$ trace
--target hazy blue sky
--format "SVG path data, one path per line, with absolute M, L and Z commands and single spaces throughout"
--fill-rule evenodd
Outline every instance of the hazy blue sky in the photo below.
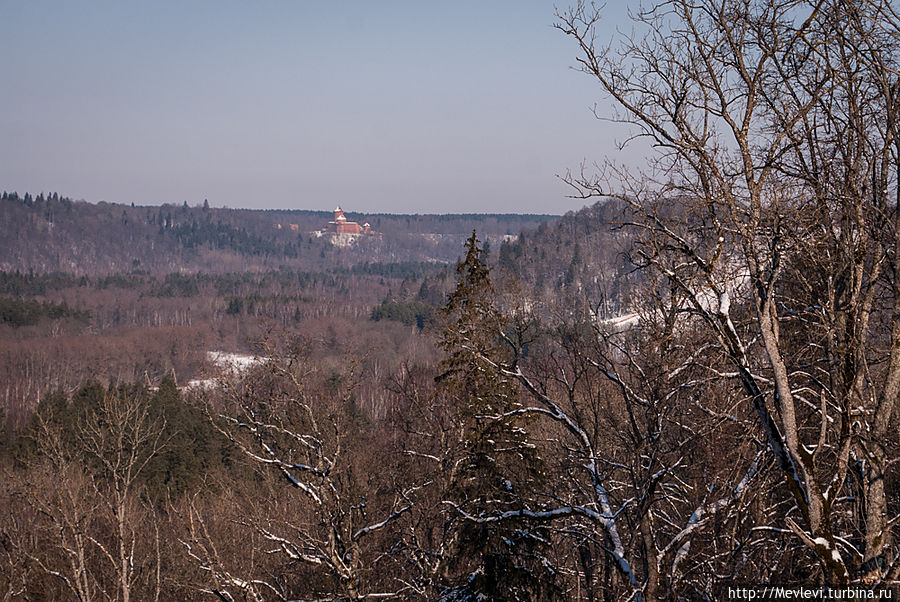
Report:
M 572 70 L 578 50 L 573 41 L 554 29 L 554 2 L 537 0 L 427 2 L 337 1 L 43 1 L 0 0 L 0 23 L 4 23 L 0 59 L 0 190 L 31 192 L 52 191 L 87 200 L 148 204 L 210 201 L 213 206 L 269 208 L 330 209 L 337 203 L 358 212 L 563 212 L 581 207 L 555 175 L 616 152 L 613 132 L 589 111 L 603 97 L 587 76 Z M 624 8 L 610 2 L 608 28 L 628 27 Z

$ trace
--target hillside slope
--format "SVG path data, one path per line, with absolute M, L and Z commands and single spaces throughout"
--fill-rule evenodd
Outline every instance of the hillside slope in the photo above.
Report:
M 56 194 L 20 197 L 17 193 L 4 193 L 0 200 L 0 271 L 64 272 L 79 275 L 120 273 L 136 269 L 159 273 L 182 271 L 230 272 L 286 266 L 298 269 L 346 268 L 364 262 L 453 262 L 459 255 L 464 238 L 477 228 L 481 237 L 496 244 L 526 227 L 559 218 L 548 215 L 399 215 L 381 214 L 361 215 L 348 213 L 347 219 L 370 222 L 374 234 L 344 241 L 344 245 L 334 245 L 330 237 L 317 234 L 332 218 L 331 211 L 272 211 L 202 207 L 183 205 L 142 206 L 74 201 Z
M 623 220 L 623 207 L 617 203 L 604 201 L 567 214 L 554 222 L 546 222 L 525 230 L 517 238 L 503 241 L 496 258 L 500 279 L 514 278 L 532 302 L 552 306 L 562 303 L 587 308 L 606 317 L 617 315 L 627 310 L 632 289 L 637 277 L 628 258 L 633 236 L 619 227 Z

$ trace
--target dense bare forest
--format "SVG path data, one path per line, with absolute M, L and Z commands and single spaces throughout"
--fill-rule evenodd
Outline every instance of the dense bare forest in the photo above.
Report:
M 246 271 L 287 267 L 309 271 L 348 266 L 365 261 L 391 263 L 402 261 L 445 263 L 458 259 L 463 240 L 476 228 L 485 240 L 495 245 L 528 227 L 553 219 L 548 215 L 474 214 L 439 215 L 347 214 L 348 219 L 370 222 L 372 230 L 368 236 L 334 240 L 326 231 L 334 201 L 325 201 L 325 211 L 251 210 L 212 208 L 207 200 L 194 206 L 166 204 L 152 207 L 77 201 L 57 193 L 3 192 L 0 198 L 0 223 L 16 225 L 0 242 L 0 270 L 13 271 L 61 272 L 78 275 L 103 275 L 146 270 L 153 273 Z
M 557 28 L 580 48 L 579 63 L 656 153 L 647 168 L 632 173 L 613 163 L 566 177 L 575 194 L 596 204 L 552 221 L 546 216 L 379 216 L 365 216 L 379 234 L 343 245 L 313 233 L 329 215 L 79 203 L 53 196 L 5 194 L 0 306 L 3 427 L 0 433 L 0 593 L 7 600 L 711 600 L 761 597 L 764 585 L 807 586 L 810 599 L 865 599 L 900 595 L 900 283 L 900 187 L 900 17 L 889 2 L 675 1 L 636 13 L 633 32 L 608 49 L 596 40 L 601 11 L 582 3 L 558 15 Z

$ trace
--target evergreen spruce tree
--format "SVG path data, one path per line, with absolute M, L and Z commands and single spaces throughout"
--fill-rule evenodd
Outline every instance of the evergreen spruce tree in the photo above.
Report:
M 501 372 L 508 353 L 500 343 L 505 320 L 494 304 L 495 294 L 477 237 L 475 231 L 466 243 L 466 255 L 458 264 L 459 282 L 442 311 L 446 322 L 441 343 L 447 354 L 437 389 L 454 403 L 464 433 L 459 468 L 454 476 L 448 496 L 452 509 L 450 518 L 458 532 L 450 572 L 460 580 L 451 584 L 446 599 L 467 600 L 471 599 L 514 600 L 553 599 L 553 573 L 541 553 L 547 539 L 544 527 L 515 515 L 520 510 L 540 510 L 534 493 L 543 476 L 543 467 L 521 418 L 504 415 L 520 407 L 518 385 Z M 504 513 L 513 513 L 508 518 L 498 519 Z

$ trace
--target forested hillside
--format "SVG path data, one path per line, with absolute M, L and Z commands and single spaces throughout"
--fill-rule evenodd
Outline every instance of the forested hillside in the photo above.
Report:
M 464 238 L 476 228 L 486 240 L 495 244 L 529 226 L 556 218 L 548 215 L 431 215 L 347 214 L 348 219 L 370 222 L 373 234 L 355 239 L 349 246 L 334 246 L 329 236 L 317 235 L 333 217 L 330 205 L 323 211 L 271 211 L 213 208 L 209 206 L 168 205 L 143 207 L 122 204 L 77 202 L 57 194 L 3 193 L 0 197 L 0 223 L 4 224 L 5 236 L 0 239 L 0 269 L 11 271 L 63 272 L 78 275 L 112 274 L 138 269 L 161 274 L 178 271 L 237 271 L 288 266 L 297 269 L 314 270 L 350 266 L 362 262 L 432 261 L 445 263 L 456 261 Z
M 534 228 L 493 248 L 470 236 L 455 270 L 433 262 L 362 262 L 348 267 L 156 274 L 139 268 L 105 275 L 0 271 L 3 419 L 0 442 L 4 505 L 0 518 L 2 592 L 13 599 L 93 599 L 99 593 L 121 599 L 256 599 L 329 598 L 599 600 L 637 591 L 642 599 L 667 599 L 662 590 L 715 597 L 732 585 L 759 579 L 797 585 L 826 579 L 813 551 L 792 530 L 802 513 L 780 511 L 790 493 L 765 441 L 756 437 L 761 413 L 719 346 L 728 343 L 702 327 L 716 309 L 709 294 L 665 286 L 665 263 L 656 271 L 646 258 L 686 265 L 674 248 L 640 220 L 678 230 L 685 242 L 704 222 L 668 206 L 650 217 L 628 202 L 607 201 Z M 739 283 L 728 288 L 752 383 L 772 383 L 744 290 Z M 872 562 L 857 560 L 848 583 L 890 585 L 898 565 L 884 554 Z M 781 334 L 793 361 L 806 362 L 809 334 L 788 316 Z M 885 516 L 896 516 L 900 473 L 895 462 L 884 466 Z M 210 358 L 227 350 L 258 358 L 243 368 L 223 367 Z M 840 536 L 846 549 L 865 549 L 863 532 L 845 525 Z M 900 442 L 896 428 L 877 441 L 887 458 L 897 458 Z M 865 474 L 848 470 L 846 494 L 859 496 Z M 659 573 L 646 573 L 647 539 L 656 543 Z M 858 505 L 830 510 L 836 523 L 859 517 Z M 609 323 L 620 311 L 640 316 L 625 330 Z M 799 419 L 813 425 L 820 415 L 811 401 Z M 873 319 L 875 340 L 885 318 Z M 124 563 L 114 551 L 129 550 Z
M 635 286 L 640 277 L 630 259 L 634 232 L 622 226 L 627 220 L 625 205 L 611 200 L 598 202 L 579 211 L 568 213 L 556 221 L 543 223 L 535 227 L 522 231 L 518 237 L 503 241 L 495 258 L 501 280 L 508 278 L 517 283 L 521 293 L 531 302 L 551 307 L 567 303 L 571 311 L 592 312 L 601 319 L 630 311 L 636 301 L 633 297 Z

